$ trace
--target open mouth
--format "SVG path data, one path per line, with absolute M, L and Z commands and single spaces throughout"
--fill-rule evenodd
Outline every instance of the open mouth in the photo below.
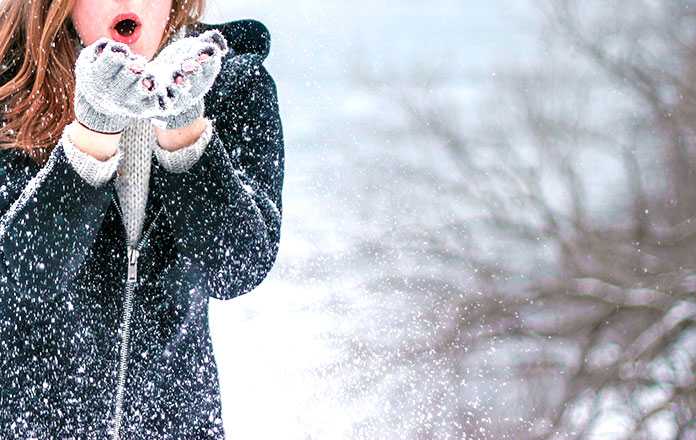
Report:
M 131 36 L 134 32 L 138 24 L 133 20 L 127 19 L 118 22 L 114 29 L 122 36 L 127 37 Z
M 139 17 L 133 13 L 127 13 L 125 14 L 120 14 L 114 19 L 112 27 L 112 40 L 126 44 L 132 44 L 139 39 L 141 26 Z

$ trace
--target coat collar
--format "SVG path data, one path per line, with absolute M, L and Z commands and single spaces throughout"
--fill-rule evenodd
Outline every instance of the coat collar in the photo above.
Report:
M 157 162 L 153 152 L 151 160 L 151 167 L 149 179 L 147 197 L 143 223 L 140 235 L 141 239 L 146 230 L 149 228 L 157 213 L 163 205 L 162 200 L 162 191 L 155 185 L 155 174 L 158 173 L 168 172 Z M 109 204 L 119 203 L 119 199 L 115 185 L 111 181 L 111 188 L 113 195 L 112 200 Z M 110 220 L 117 222 L 122 223 L 119 217 L 115 206 L 113 206 L 111 217 L 114 217 Z M 160 222 L 164 219 L 162 215 L 157 221 Z

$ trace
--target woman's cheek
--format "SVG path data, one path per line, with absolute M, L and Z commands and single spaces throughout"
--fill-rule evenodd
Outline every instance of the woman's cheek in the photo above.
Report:
M 85 17 L 75 16 L 73 19 L 73 23 L 76 30 L 80 38 L 86 47 L 98 39 L 103 36 L 99 29 L 99 24 L 97 20 L 93 19 L 85 19 Z
M 157 2 L 149 12 L 149 13 L 144 22 L 144 27 L 143 32 L 146 37 L 143 46 L 143 55 L 150 59 L 154 56 L 164 35 L 169 18 L 169 14 L 171 6 L 171 1 Z

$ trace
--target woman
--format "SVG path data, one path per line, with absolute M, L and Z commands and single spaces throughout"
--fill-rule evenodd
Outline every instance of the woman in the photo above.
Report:
M 275 261 L 280 234 L 284 147 L 274 82 L 262 64 L 269 51 L 269 35 L 262 23 L 246 20 L 213 26 L 196 23 L 203 7 L 203 0 L 5 0 L 0 7 L 5 17 L 0 24 L 0 98 L 2 114 L 0 162 L 0 428 L 0 438 L 224 439 L 217 372 L 208 327 L 208 298 L 229 299 L 248 292 L 261 282 Z

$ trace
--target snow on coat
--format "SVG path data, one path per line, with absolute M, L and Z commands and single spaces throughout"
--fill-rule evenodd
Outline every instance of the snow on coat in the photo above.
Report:
M 153 160 L 142 243 L 130 283 L 125 228 L 119 215 L 114 186 L 115 176 L 105 185 L 93 188 L 76 173 L 58 142 L 45 166 L 41 168 L 19 149 L 0 149 L 0 438 L 105 439 L 114 433 L 116 402 L 120 399 L 119 432 L 121 439 L 223 439 L 219 385 L 208 325 L 208 298 L 230 299 L 250 291 L 262 281 L 275 261 L 280 235 L 284 162 L 284 144 L 274 81 L 262 65 L 271 43 L 266 28 L 258 21 L 244 20 L 218 25 L 195 25 L 190 34 L 218 28 L 231 45 L 215 84 L 205 98 L 206 115 L 214 120 L 214 134 L 202 157 L 187 173 L 170 173 Z

